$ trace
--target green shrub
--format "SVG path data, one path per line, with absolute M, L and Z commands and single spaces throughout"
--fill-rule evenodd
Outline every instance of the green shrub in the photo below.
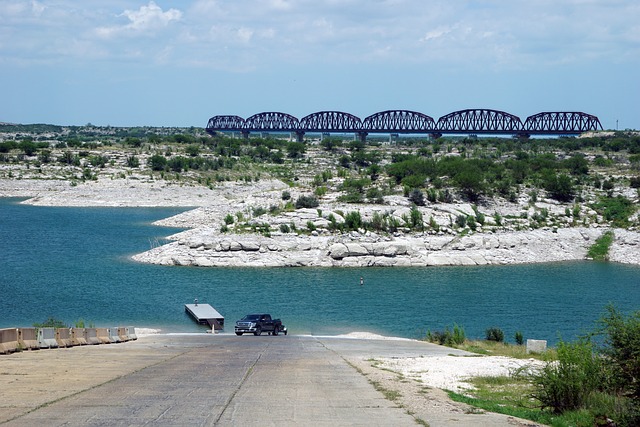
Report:
M 154 171 L 161 171 L 165 169 L 167 165 L 167 158 L 161 155 L 157 154 L 152 156 L 148 159 L 148 164 L 150 168 Z
M 524 338 L 522 332 L 518 331 L 517 331 L 514 336 L 515 341 L 517 345 L 521 345 L 520 346 L 524 344 Z
M 352 211 L 348 213 L 347 213 L 345 217 L 344 216 L 345 222 L 345 227 L 349 230 L 357 230 L 361 228 L 362 228 L 363 222 L 362 224 L 362 219 L 359 211 Z
M 547 361 L 544 366 L 528 374 L 534 388 L 532 395 L 538 402 L 542 409 L 549 408 L 555 413 L 563 413 L 567 411 L 576 410 L 584 408 L 588 398 L 597 388 L 601 380 L 601 372 L 600 359 L 594 354 L 592 344 L 585 341 L 574 343 L 568 343 L 560 342 L 557 349 L 557 360 Z
M 234 218 L 231 214 L 227 214 L 224 219 L 225 224 L 229 225 L 234 223 Z
M 51 327 L 56 328 L 68 328 L 69 326 L 62 321 L 53 317 L 48 317 L 44 322 L 40 323 L 34 323 L 33 326 L 37 328 Z
M 127 166 L 131 168 L 135 168 L 139 167 L 139 161 L 137 157 L 133 155 L 127 157 L 126 162 Z
M 291 195 L 290 192 L 285 190 L 286 191 L 283 191 L 281 196 L 282 200 L 287 200 L 291 199 Z
M 412 208 L 410 212 L 410 224 L 411 228 L 415 228 L 416 229 L 421 230 L 425 227 L 424 226 L 423 216 L 419 209 L 415 208 L 417 207 L 412 207 Z
M 413 188 L 409 194 L 408 199 L 413 203 L 418 206 L 424 206 L 425 204 L 424 196 L 422 192 L 418 189 Z
M 596 203 L 591 206 L 607 221 L 611 221 L 612 225 L 624 228 L 629 225 L 629 217 L 633 215 L 636 210 L 636 207 L 632 201 L 621 195 L 614 197 L 603 197 Z
M 439 344 L 441 345 L 452 346 L 463 344 L 466 338 L 465 334 L 464 329 L 456 324 L 454 324 L 453 331 L 446 327 L 444 331 L 436 331 L 434 332 L 428 331 L 426 337 L 425 337 L 427 341 Z
M 258 206 L 259 207 L 254 207 L 252 208 L 252 212 L 254 217 L 258 217 L 263 215 L 267 213 L 267 211 L 264 207 Z
M 490 327 L 492 328 L 488 328 L 485 332 L 485 336 L 487 341 L 504 342 L 504 333 L 500 328 L 494 327 Z
M 456 224 L 459 228 L 463 228 L 466 226 L 467 220 L 467 216 L 465 215 L 458 215 L 455 222 Z
M 290 232 L 290 228 L 288 224 L 281 224 L 279 227 L 280 231 L 283 233 L 288 233 Z
M 630 394 L 637 404 L 640 405 L 640 310 L 626 316 L 615 309 L 612 304 L 606 307 L 607 312 L 599 321 L 600 328 L 597 333 L 605 338 L 602 352 L 607 358 L 607 367 L 610 371 L 614 387 L 624 394 Z
M 301 195 L 296 201 L 295 205 L 296 209 L 305 208 L 314 208 L 319 206 L 319 204 L 318 200 L 315 196 L 311 195 Z

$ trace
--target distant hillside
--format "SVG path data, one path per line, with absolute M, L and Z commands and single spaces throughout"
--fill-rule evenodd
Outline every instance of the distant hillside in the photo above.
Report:
M 46 124 L 16 124 L 0 122 L 0 132 L 5 133 L 27 132 L 31 133 L 58 132 L 62 132 L 62 126 Z

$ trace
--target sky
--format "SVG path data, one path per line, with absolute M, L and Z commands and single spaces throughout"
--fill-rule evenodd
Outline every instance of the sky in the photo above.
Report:
M 579 111 L 597 115 L 605 129 L 640 129 L 640 2 L 636 0 L 193 0 L 174 1 L 124 0 L 105 1 L 87 0 L 0 0 L 0 122 L 114 126 L 204 126 L 213 115 L 238 115 L 245 118 L 264 111 L 286 112 L 300 118 L 315 112 L 328 110 L 348 112 L 362 118 L 389 109 L 415 110 L 435 118 L 466 108 L 486 108 L 509 112 L 525 120 L 527 116 L 546 111 Z

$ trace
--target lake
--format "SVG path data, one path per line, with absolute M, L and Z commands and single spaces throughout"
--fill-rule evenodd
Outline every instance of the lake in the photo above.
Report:
M 331 269 L 327 268 L 205 268 L 146 265 L 130 261 L 132 255 L 166 242 L 165 237 L 180 230 L 153 226 L 151 222 L 185 211 L 180 208 L 100 208 L 38 207 L 19 204 L 20 199 L 0 199 L 0 327 L 24 327 L 54 317 L 72 325 L 80 319 L 96 326 L 128 325 L 161 329 L 166 332 L 203 332 L 184 312 L 184 304 L 197 300 L 213 305 L 226 319 L 226 333 L 232 332 L 233 322 L 249 312 L 268 312 L 282 320 L 292 333 L 322 335 L 364 331 L 386 335 L 414 338 L 458 324 L 463 327 L 468 337 L 483 338 L 487 327 L 500 327 L 510 343 L 516 331 L 521 331 L 525 338 L 546 339 L 553 345 L 559 338 L 571 340 L 592 329 L 609 302 L 625 313 L 640 309 L 640 267 L 589 261 L 513 266 Z

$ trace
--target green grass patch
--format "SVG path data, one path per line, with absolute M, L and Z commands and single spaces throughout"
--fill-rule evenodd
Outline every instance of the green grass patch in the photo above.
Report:
M 526 359 L 533 358 L 541 360 L 546 356 L 548 356 L 554 350 L 548 350 L 545 355 L 531 353 L 527 354 L 525 345 L 516 345 L 503 342 L 490 341 L 486 340 L 465 340 L 462 344 L 454 346 L 456 348 L 481 355 L 504 356 L 519 359 Z
M 543 424 L 560 427 L 567 426 L 579 426 L 590 427 L 594 425 L 594 415 L 585 410 L 575 411 L 568 411 L 561 415 L 555 414 L 550 411 L 545 411 L 538 408 L 539 403 L 530 397 L 533 388 L 529 381 L 517 376 L 501 376 L 499 377 L 476 377 L 469 382 L 476 388 L 471 395 L 464 395 L 452 392 L 448 393 L 451 399 L 486 411 L 503 414 L 533 421 Z
M 609 250 L 614 240 L 614 233 L 611 231 L 605 231 L 596 241 L 589 249 L 587 255 L 590 258 L 597 261 L 604 261 L 608 260 Z

